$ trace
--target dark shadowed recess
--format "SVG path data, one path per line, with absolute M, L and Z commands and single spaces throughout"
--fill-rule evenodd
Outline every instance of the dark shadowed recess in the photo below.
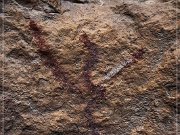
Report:
M 89 0 L 65 0 L 63 1 L 68 1 L 73 3 L 84 4 L 89 3 Z

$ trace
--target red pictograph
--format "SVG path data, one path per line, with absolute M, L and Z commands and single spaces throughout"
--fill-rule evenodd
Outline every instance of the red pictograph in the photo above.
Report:
M 96 44 L 91 41 L 86 33 L 85 33 L 81 35 L 80 34 L 79 41 L 83 43 L 83 47 L 87 50 L 86 58 L 82 69 L 82 74 L 81 76 L 83 80 L 83 84 L 86 90 L 85 89 L 86 94 L 83 94 L 81 89 L 78 87 L 74 85 L 74 83 L 69 80 L 69 74 L 61 65 L 58 61 L 57 57 L 55 56 L 56 50 L 53 50 L 50 45 L 48 45 L 44 37 L 43 36 L 43 32 L 41 28 L 35 21 L 31 20 L 29 24 L 29 28 L 32 32 L 33 37 L 35 40 L 35 45 L 36 45 L 38 49 L 38 53 L 39 53 L 45 66 L 46 66 L 51 69 L 52 72 L 56 79 L 61 83 L 63 83 L 70 92 L 78 94 L 84 101 L 87 105 L 84 109 L 84 116 L 86 117 L 87 121 L 87 125 L 90 130 L 92 135 L 100 135 L 99 130 L 100 124 L 96 122 L 95 117 L 94 119 L 93 113 L 98 109 L 100 109 L 100 104 L 101 106 L 102 102 L 107 100 L 106 97 L 106 90 L 103 86 L 99 85 L 95 85 L 91 80 L 92 76 L 91 77 L 91 73 L 94 67 L 98 62 L 98 53 L 97 44 Z M 123 68 L 128 66 L 132 64 L 142 57 L 145 52 L 144 49 L 139 49 L 136 53 L 132 54 L 132 59 L 127 62 L 119 67 L 115 70 L 115 74 L 113 71 L 109 73 L 109 76 L 107 76 L 107 80 L 108 79 L 112 77 Z M 88 94 L 88 98 L 84 97 Z

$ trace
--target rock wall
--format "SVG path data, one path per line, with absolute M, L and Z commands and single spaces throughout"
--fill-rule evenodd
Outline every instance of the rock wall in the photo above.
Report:
M 179 60 L 180 49 L 178 48 L 179 36 L 179 9 L 180 1 L 170 0 L 94 0 L 70 0 L 56 1 L 38 1 L 6 0 L 4 13 L 0 15 L 1 29 L 4 33 L 1 37 L 2 42 L 0 52 L 1 75 L 0 96 L 1 104 L 0 109 L 2 113 L 0 115 L 2 122 L 0 123 L 2 134 L 7 135 L 173 135 L 178 134 L 179 100 L 179 77 L 178 77 L 180 65 Z M 53 2 L 59 2 L 59 6 L 53 5 Z

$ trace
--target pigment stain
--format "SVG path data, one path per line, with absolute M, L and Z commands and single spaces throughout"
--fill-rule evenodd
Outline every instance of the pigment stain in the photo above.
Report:
M 93 84 L 91 80 L 91 73 L 92 69 L 94 66 L 98 61 L 96 44 L 90 41 L 87 35 L 85 34 L 81 35 L 80 37 L 80 41 L 84 43 L 84 47 L 88 50 L 87 58 L 85 62 L 84 62 L 82 78 L 84 80 L 83 85 L 85 86 L 89 99 L 87 101 L 81 90 L 72 83 L 69 79 L 69 75 L 66 71 L 61 65 L 58 61 L 58 59 L 54 56 L 55 50 L 52 49 L 50 45 L 47 44 L 45 39 L 43 37 L 43 33 L 42 29 L 38 26 L 36 22 L 32 20 L 31 22 L 30 20 L 29 26 L 35 40 L 35 43 L 38 49 L 38 53 L 39 53 L 43 61 L 43 64 L 49 68 L 50 68 L 52 72 L 55 77 L 59 82 L 63 82 L 66 87 L 70 92 L 78 94 L 82 99 L 83 97 L 84 101 L 87 105 L 84 110 L 84 116 L 86 117 L 87 121 L 87 125 L 90 130 L 92 135 L 99 135 L 98 126 L 93 116 L 94 108 L 98 107 L 101 101 L 105 99 L 105 90 L 102 86 L 96 85 Z
M 79 87 L 75 86 L 73 82 L 71 82 L 69 78 L 70 76 L 68 72 L 61 66 L 61 63 L 59 63 L 57 57 L 53 54 L 57 54 L 56 50 L 52 49 L 52 47 L 46 43 L 46 41 L 43 36 L 43 32 L 41 28 L 37 24 L 35 21 L 31 20 L 29 24 L 29 29 L 32 31 L 33 37 L 35 40 L 36 47 L 38 48 L 38 52 L 40 55 L 42 59 L 43 63 L 46 67 L 50 68 L 57 81 L 64 84 L 65 88 L 67 88 L 70 92 L 74 94 L 75 93 L 79 95 L 79 98 L 83 99 L 84 103 L 86 103 L 86 107 L 84 109 L 84 116 L 87 120 L 87 127 L 90 131 L 92 135 L 100 135 L 99 130 L 100 124 L 96 122 L 95 118 L 94 118 L 93 114 L 98 108 L 98 110 L 102 107 L 100 107 L 103 103 L 103 101 L 106 101 L 106 89 L 100 85 L 96 85 L 91 81 L 92 75 L 91 77 L 91 73 L 94 67 L 98 62 L 98 52 L 97 45 L 91 41 L 86 33 L 82 34 L 79 39 L 83 44 L 83 46 L 87 51 L 86 58 L 84 62 L 84 65 L 82 69 L 82 73 L 81 77 L 83 80 L 84 89 L 80 89 Z M 142 57 L 144 50 L 142 49 L 136 53 L 132 54 L 132 62 L 128 63 L 125 67 L 126 67 Z M 85 95 L 81 92 L 84 91 L 87 93 Z

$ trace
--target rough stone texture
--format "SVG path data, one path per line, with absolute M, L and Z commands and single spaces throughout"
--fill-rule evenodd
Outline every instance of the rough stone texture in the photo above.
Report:
M 179 30 L 179 9 L 180 1 L 177 1 L 177 10 L 175 0 L 99 0 L 78 1 L 68 0 L 62 1 L 61 14 L 55 13 L 51 6 L 45 3 L 33 4 L 21 0 L 17 0 L 18 5 L 9 0 L 5 4 L 5 17 L 1 16 L 0 21 L 2 25 L 4 17 L 4 48 L 0 47 L 0 64 L 5 66 L 0 67 L 2 83 L 0 87 L 1 101 L 1 116 L 2 121 L 0 125 L 4 131 L 5 135 L 175 135 L 178 127 L 178 103 L 176 109 L 176 104 L 179 100 L 179 84 L 178 70 L 180 66 L 178 59 L 180 51 L 177 47 Z M 132 54 L 137 53 L 142 47 L 145 53 L 142 58 L 126 67 L 122 68 L 117 74 L 108 80 L 104 80 L 105 75 L 118 65 L 128 59 L 132 58 Z M 79 38 L 84 32 L 88 35 L 89 41 L 80 42 Z M 32 19 L 38 28 L 33 28 L 29 24 Z M 98 93 L 101 89 L 103 92 L 104 96 Z M 97 93 L 93 93 L 93 87 L 95 90 Z M 95 47 L 91 49 L 91 44 Z M 95 103 L 91 101 L 94 99 Z

